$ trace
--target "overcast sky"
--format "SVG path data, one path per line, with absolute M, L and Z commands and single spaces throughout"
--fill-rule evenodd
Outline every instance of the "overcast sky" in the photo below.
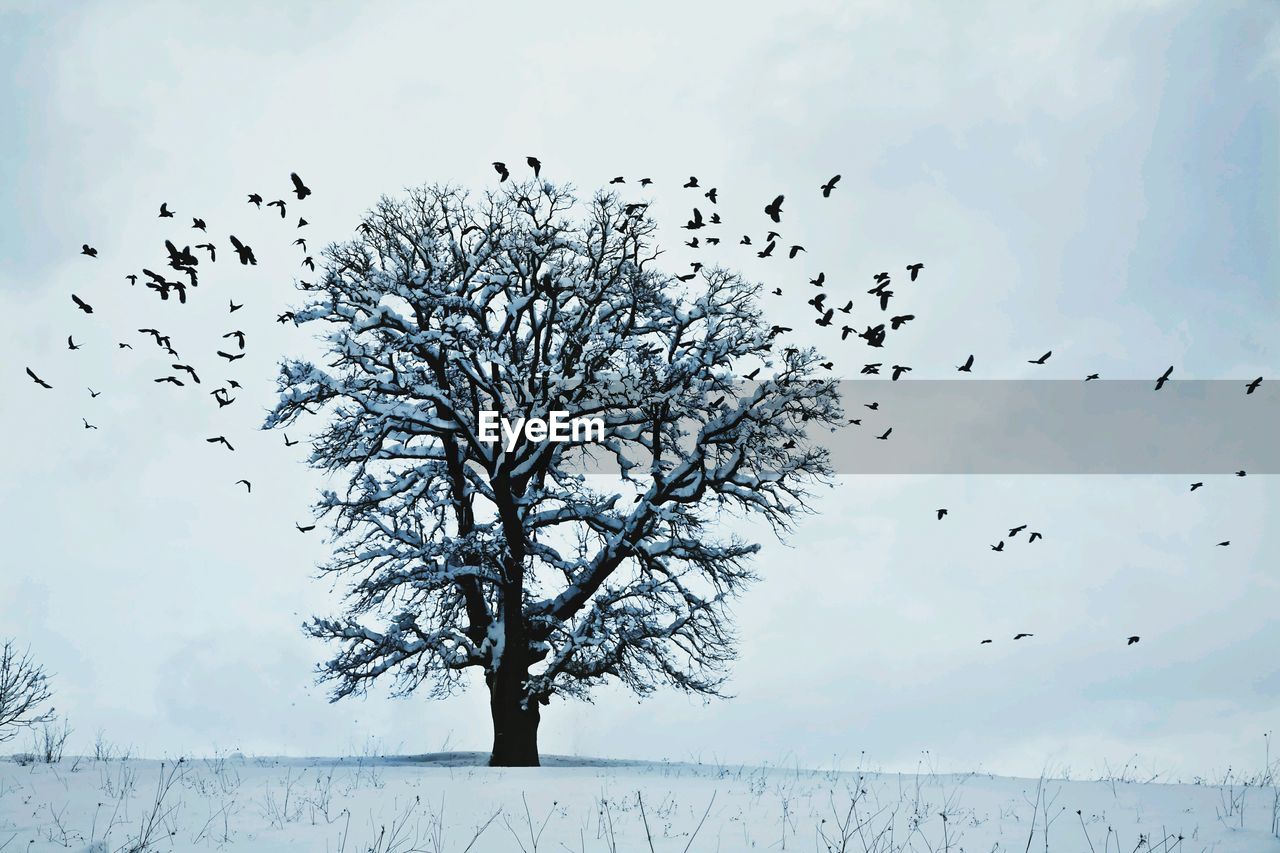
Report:
M 834 294 L 866 290 L 875 271 L 927 264 L 907 303 L 918 318 L 894 344 L 917 378 L 947 378 L 971 351 L 984 378 L 1153 378 L 1172 363 L 1182 379 L 1280 378 L 1280 13 L 1272 2 L 953 3 L 949 2 L 648 3 L 617 12 L 599 4 L 262 4 L 0 3 L 0 411 L 1 633 L 18 637 L 54 672 L 58 703 L 85 749 L 97 729 L 143 753 L 343 753 L 373 738 L 398 751 L 489 748 L 487 701 L 480 688 L 443 702 L 382 696 L 328 705 L 310 670 L 329 651 L 299 631 L 306 615 L 335 611 L 338 597 L 313 576 L 326 542 L 296 532 L 322 482 L 278 436 L 255 431 L 272 400 L 276 361 L 307 348 L 306 333 L 272 322 L 295 301 L 294 213 L 306 214 L 312 248 L 347 236 L 379 195 L 426 182 L 491 185 L 490 161 L 542 157 L 545 175 L 589 193 L 616 175 L 653 176 L 656 217 L 688 217 L 687 175 L 717 186 L 730 232 L 760 231 L 760 205 L 787 192 L 786 237 L 809 247 L 799 263 L 764 266 L 724 248 L 752 277 L 799 290 L 822 269 Z M 1213 477 L 1192 496 L 1185 476 L 1031 476 L 843 477 L 786 545 L 768 541 L 756 565 L 763 579 L 735 606 L 742 643 L 728 702 L 600 691 L 594 706 L 554 701 L 543 716 L 542 751 L 621 757 L 854 764 L 909 769 L 925 754 L 941 769 L 1035 774 L 1047 763 L 1080 775 L 1138 754 L 1146 766 L 1185 777 L 1260 762 L 1265 730 L 1280 730 L 1280 486 L 1274 477 Z M 187 217 L 203 216 L 224 255 L 185 310 L 125 282 L 124 274 L 161 261 L 164 237 L 196 242 Z M 169 364 L 135 329 L 151 325 L 170 333 L 183 358 L 207 372 L 201 388 L 156 386 Z M 296 169 L 316 192 L 284 221 L 245 204 L 246 192 L 284 198 Z M 801 299 L 768 302 L 771 319 L 824 346 Z M 253 243 L 261 261 L 253 270 L 223 267 L 230 232 Z M 249 333 L 248 358 L 227 368 L 212 353 L 232 328 Z M 987 546 L 1024 521 L 1046 538 L 993 555 Z M 206 393 L 230 375 L 245 384 L 237 405 L 219 412 Z M 219 433 L 238 443 L 232 456 L 201 440 Z M 816 187 L 837 172 L 844 180 L 825 202 Z M 24 376 L 29 365 L 56 387 L 45 393 Z M 96 306 L 92 318 L 75 311 L 71 291 Z M 178 212 L 175 221 L 155 217 L 161 201 Z M 1044 369 L 1025 362 L 1052 348 Z

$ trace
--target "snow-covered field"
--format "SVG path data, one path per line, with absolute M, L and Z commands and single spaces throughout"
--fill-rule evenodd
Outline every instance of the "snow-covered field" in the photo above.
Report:
M 0 851 L 172 851 L 214 849 L 245 851 L 344 851 L 351 853 L 498 851 L 887 851 L 1156 851 L 1172 853 L 1280 850 L 1280 796 L 1275 783 L 1165 784 L 1126 780 L 1078 781 L 962 775 L 837 772 L 787 768 L 627 762 L 547 757 L 541 769 L 490 769 L 480 754 L 450 753 L 412 757 L 365 756 L 340 759 L 247 758 L 238 754 L 182 761 L 65 759 L 52 765 L 0 760 Z

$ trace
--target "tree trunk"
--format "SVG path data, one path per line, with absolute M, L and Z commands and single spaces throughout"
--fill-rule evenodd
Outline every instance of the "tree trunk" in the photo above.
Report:
M 504 767 L 540 766 L 537 742 L 537 731 L 540 720 L 539 703 L 535 700 L 529 700 L 526 707 L 521 704 L 524 697 L 523 683 L 527 678 L 527 671 L 510 673 L 500 671 L 489 679 L 490 699 L 494 738 L 489 766 Z

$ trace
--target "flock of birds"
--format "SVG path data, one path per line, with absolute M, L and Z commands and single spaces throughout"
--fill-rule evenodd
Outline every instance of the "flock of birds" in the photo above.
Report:
M 889 313 L 889 305 L 896 297 L 890 272 L 877 272 L 866 295 L 873 297 L 886 321 L 867 325 L 861 332 L 843 318 L 837 328 L 835 314 L 850 318 L 855 304 L 851 297 L 840 306 L 828 305 L 827 276 L 821 271 L 808 282 L 816 291 L 806 302 L 817 314 L 814 324 L 820 328 L 838 330 L 841 342 L 854 335 L 872 349 L 884 348 L 889 335 L 917 318 L 913 313 Z M 165 240 L 168 267 L 186 278 L 172 278 L 143 267 L 144 285 L 166 301 L 174 293 L 180 303 L 187 303 L 187 289 L 197 287 L 200 258 L 186 245 L 180 250 L 172 240 Z M 808 250 L 800 243 L 784 243 L 781 233 L 773 228 L 782 224 L 786 195 L 778 194 L 762 208 L 768 223 L 759 244 L 745 233 L 736 244 L 753 249 L 758 260 L 770 259 L 780 246 L 791 261 Z M 725 224 L 715 207 L 719 202 L 717 187 L 703 188 L 697 176 L 690 176 L 681 189 L 698 191 L 713 208 L 706 214 L 696 205 L 683 229 L 694 232 L 683 245 L 694 250 L 721 244 L 721 236 L 702 232 Z M 153 328 L 138 329 L 172 357 L 172 374 L 154 379 L 156 383 L 176 385 L 202 384 L 195 367 L 182 361 L 168 336 Z M 245 357 L 246 335 L 236 328 L 221 336 L 230 343 L 215 352 L 230 365 Z M 232 378 L 210 393 L 220 409 L 235 403 L 232 391 L 242 386 Z M 241 266 L 258 264 L 252 248 L 236 237 L 229 234 L 228 240 Z M 291 173 L 292 191 L 299 203 L 312 193 L 296 173 Z M 990 546 L 991 552 L 1005 552 L 1006 538 L 1013 541 L 1028 525 L 1010 527 L 1007 536 Z M 838 173 L 818 187 L 823 198 L 830 198 L 842 178 Z M 315 262 L 307 252 L 306 238 L 299 237 L 292 242 L 303 250 L 302 267 L 315 270 Z M 907 283 L 916 283 L 925 264 L 917 262 L 905 266 Z M 886 369 L 893 382 L 912 370 L 909 365 L 892 364 Z M 224 434 L 206 438 L 207 443 L 232 451 L 236 450 Z M 210 264 L 216 262 L 217 246 L 209 241 L 193 247 L 206 253 Z M 880 375 L 884 361 L 862 363 L 861 375 Z M 511 171 L 503 161 L 492 162 L 501 184 L 511 178 Z M 277 199 L 264 204 L 286 219 L 288 201 Z M 1174 369 L 1171 365 L 1156 379 L 1154 389 L 1159 392 L 1171 378 Z M 94 308 L 73 292 L 72 304 L 85 314 L 93 314 Z M 971 374 L 976 360 L 972 352 L 954 369 Z M 543 166 L 538 157 L 528 156 L 525 161 L 537 180 Z M 51 390 L 53 386 L 28 367 L 26 373 L 39 387 Z M 704 268 L 701 262 L 692 262 L 692 272 L 675 277 L 687 283 Z M 795 331 L 790 326 L 772 325 L 769 332 L 771 338 Z M 1254 394 L 1264 379 L 1260 376 L 1245 384 L 1245 394 Z M 1044 366 L 1054 353 L 1050 349 L 1027 363 Z M 260 194 L 250 193 L 247 201 L 260 210 L 265 202 Z M 200 217 L 193 217 L 191 228 L 206 233 L 206 223 Z M 96 259 L 97 249 L 85 243 L 80 254 Z M 159 208 L 159 218 L 175 218 L 166 202 Z M 648 202 L 626 205 L 629 215 L 648 207 Z M 1044 537 L 1038 530 L 1027 533 L 1028 545 Z M 228 314 L 233 314 L 245 306 L 229 299 Z M 874 438 L 888 441 L 894 429 L 890 426 Z M 242 478 L 234 483 L 252 493 L 252 482 Z M 275 318 L 281 323 L 291 322 L 294 316 L 286 311 Z M 762 372 L 759 367 L 741 377 L 750 382 Z M 301 533 L 310 532 L 316 525 L 294 524 Z M 652 186 L 653 179 L 645 176 L 637 182 L 642 187 Z M 938 522 L 948 515 L 946 507 L 935 510 Z M 82 348 L 68 335 L 67 347 L 74 351 Z M 613 177 L 609 185 L 626 184 L 625 176 Z M 862 404 L 872 412 L 880 410 L 877 401 Z M 1014 641 L 1034 637 L 1034 633 L 1018 632 Z M 849 418 L 846 424 L 860 427 L 862 418 Z M 830 372 L 836 367 L 833 360 L 820 365 Z M 1085 375 L 1085 382 L 1099 379 L 1098 372 Z M 1139 636 L 1126 637 L 1126 645 L 1137 644 Z M 773 287 L 771 295 L 783 296 L 782 287 Z M 136 274 L 127 275 L 132 286 L 140 280 Z M 309 224 L 304 218 L 298 218 L 297 229 Z M 1191 483 L 1191 492 L 1202 487 L 1204 482 Z M 83 419 L 84 429 L 99 428 Z M 298 444 L 284 435 L 286 447 Z M 120 349 L 131 349 L 131 344 L 120 342 Z M 91 399 L 101 394 L 89 388 Z M 1216 544 L 1225 547 L 1231 543 L 1226 539 Z M 990 638 L 980 641 L 984 645 L 994 642 Z M 1243 469 L 1235 475 L 1245 477 Z
M 169 301 L 173 296 L 180 305 L 188 304 L 188 289 L 198 288 L 202 258 L 188 245 L 179 249 L 171 238 L 164 241 L 167 268 L 176 271 L 177 275 L 141 268 L 141 276 L 131 272 L 124 277 L 134 287 L 141 279 L 145 287 L 155 292 L 161 301 Z M 171 337 L 157 328 L 138 328 L 137 333 L 148 338 L 169 358 L 170 372 L 153 380 L 157 384 L 179 387 L 204 384 L 196 367 L 182 359 Z M 247 335 L 242 329 L 231 329 L 220 336 L 225 343 L 215 349 L 216 357 L 224 360 L 228 367 L 246 357 Z M 231 405 L 238 399 L 233 394 L 244 387 L 235 378 L 227 378 L 221 386 L 209 392 L 219 410 Z M 228 234 L 228 242 L 240 265 L 256 266 L 258 262 L 252 247 L 233 234 Z M 300 203 L 313 192 L 296 173 L 291 173 L 292 193 Z M 210 241 L 194 244 L 194 249 L 206 253 L 208 265 L 217 262 L 218 245 Z M 94 315 L 94 307 L 75 292 L 69 295 L 74 307 L 85 315 Z M 297 237 L 292 244 L 301 247 L 304 257 L 300 265 L 311 270 L 315 269 L 314 259 L 307 253 L 306 237 Z M 236 448 L 224 434 L 205 438 L 206 443 L 234 452 Z M 27 365 L 26 374 L 40 389 L 53 390 L 53 386 Z M 207 223 L 202 217 L 192 217 L 191 229 L 207 236 Z M 267 207 L 277 208 L 282 219 L 286 217 L 287 202 L 282 198 L 266 203 Z M 159 207 L 158 218 L 174 219 L 177 213 L 164 201 Z M 80 254 L 92 259 L 98 258 L 98 249 L 84 242 Z M 265 199 L 257 193 L 250 193 L 246 202 L 261 210 Z M 229 298 L 226 314 L 233 315 L 246 306 Z M 79 351 L 85 346 L 76 342 L 73 334 L 67 337 L 67 350 Z M 277 315 L 276 321 L 283 324 L 293 321 L 292 312 Z M 234 483 L 252 493 L 252 481 L 242 478 Z M 84 430 L 99 430 L 97 425 L 82 417 Z M 133 344 L 121 340 L 116 347 L 121 350 L 133 350 Z M 90 387 L 88 391 L 90 399 L 97 399 L 103 393 Z M 310 223 L 300 216 L 295 227 L 300 230 Z M 300 532 L 308 532 L 316 526 L 295 524 Z M 283 438 L 287 447 L 300 443 L 287 437 L 287 433 Z

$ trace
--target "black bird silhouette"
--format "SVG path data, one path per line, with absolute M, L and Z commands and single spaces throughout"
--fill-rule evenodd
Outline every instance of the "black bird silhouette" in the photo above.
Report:
M 198 260 L 191 252 L 189 247 L 184 246 L 182 250 L 178 250 L 172 241 L 166 239 L 164 244 L 169 255 L 169 263 L 172 268 L 181 270 L 185 267 L 198 265 Z
M 152 381 L 158 384 L 168 383 L 178 386 L 183 387 L 185 383 L 173 376 L 167 376 L 169 377 L 158 378 Z
M 867 363 L 869 364 L 864 364 L 860 371 L 861 374 L 868 375 L 879 375 L 879 369 L 882 365 L 882 363 Z M 878 409 L 878 403 L 868 408 Z
M 782 289 L 780 287 L 776 287 L 770 292 L 774 295 L 779 296 L 783 295 Z
M 823 292 L 806 301 L 810 305 L 821 311 L 826 309 L 824 303 L 828 293 Z
M 186 372 L 196 384 L 200 384 L 200 380 L 195 370 L 191 366 L 182 364 L 172 364 L 171 367 L 175 370 Z
M 891 290 L 881 290 L 878 295 L 881 309 L 882 311 L 887 310 L 887 305 L 889 300 L 895 293 Z
M 764 208 L 764 212 L 768 215 L 774 223 L 780 223 L 781 208 L 784 199 L 784 195 L 779 195 L 768 205 Z
M 870 403 L 863 404 L 865 408 L 873 411 L 877 411 L 879 407 L 878 401 L 874 401 Z M 879 364 L 876 365 L 878 368 Z
M 213 395 L 220 409 L 230 405 L 234 403 L 236 398 L 230 398 L 226 389 L 218 389 L 211 393 Z
M 131 286 L 135 286 L 137 281 L 138 276 L 135 274 L 126 275 L 126 279 L 130 281 Z
M 251 248 L 243 243 L 232 234 L 229 238 L 237 254 L 242 265 L 256 265 L 256 259 Z
M 316 270 L 315 269 L 314 259 L 310 256 L 306 256 L 301 263 L 301 266 L 307 267 L 312 271 Z
M 218 436 L 206 439 L 207 443 L 224 445 L 229 450 L 234 451 L 234 448 L 224 436 Z
M 216 262 L 216 249 L 214 244 L 208 243 L 203 244 L 197 244 L 195 248 L 208 250 L 210 258 L 210 262 Z
M 293 312 L 285 312 L 278 315 L 276 322 L 282 324 L 295 321 L 295 317 Z
M 1010 529 L 1008 535 L 1009 537 L 1013 537 L 1023 530 L 1028 526 L 1024 524 Z
M 82 311 L 87 314 L 93 314 L 93 308 L 73 293 L 71 297 L 76 306 Z
M 695 236 L 691 240 L 686 242 L 685 245 L 691 248 L 695 249 L 699 248 L 699 238 Z
M 824 198 L 828 198 L 838 182 L 840 181 L 842 175 L 838 174 L 831 177 L 828 181 L 820 187 Z
M 311 194 L 311 190 L 304 184 L 302 180 L 296 172 L 291 172 L 290 178 L 294 188 L 294 192 L 298 200 L 302 200 Z
M 985 639 L 980 642 L 980 644 L 991 644 L 993 641 L 990 639 Z
M 1238 477 L 1245 477 L 1246 475 L 1246 471 L 1244 470 L 1240 470 L 1234 473 Z
M 1132 645 L 1138 643 L 1140 640 L 1140 636 L 1134 635 L 1127 637 L 1126 641 L 1126 645 Z
M 739 245 L 753 245 L 749 235 L 744 235 L 740 241 L 739 240 Z
M 252 493 L 252 486 L 251 482 L 244 479 L 236 481 L 236 486 L 241 484 L 245 485 L 248 493 Z
M 495 161 L 491 164 L 500 177 L 500 183 L 506 181 L 510 175 L 507 166 L 502 161 Z
M 1173 369 L 1172 364 L 1156 381 L 1155 390 L 1160 390 L 1169 379 Z
M 974 355 L 970 354 L 964 363 L 956 368 L 960 372 L 971 372 L 971 369 L 974 363 Z
M 1190 491 L 1194 491 L 1203 486 L 1203 482 L 1195 482 L 1190 485 Z
M 789 249 L 788 255 L 789 259 L 794 259 L 799 252 L 805 252 L 806 250 L 803 246 L 799 245 L 792 245 Z
M 98 429 L 98 427 L 89 423 L 86 419 L 82 418 L 82 421 L 86 430 L 92 429 L 94 430 Z
M 159 210 L 159 218 L 172 218 L 175 213 L 167 209 L 167 203 L 162 203 Z
M 252 193 L 248 195 L 248 202 L 253 204 L 260 209 L 263 201 L 262 197 L 256 193 Z
M 297 228 L 300 228 L 309 225 L 309 222 L 303 218 L 300 217 L 298 221 Z
M 1051 355 L 1053 351 L 1048 351 L 1040 357 L 1038 359 L 1028 360 L 1028 363 L 1044 365 L 1048 359 Z
M 696 277 L 696 273 L 691 273 L 684 275 L 676 276 L 677 280 L 684 282 L 692 281 L 691 280 Z
M 526 159 L 528 166 L 532 168 L 534 172 L 535 178 L 538 178 L 540 174 L 541 162 L 537 157 L 531 156 L 527 156 Z
M 815 324 L 823 327 L 830 326 L 832 318 L 834 313 L 834 309 L 827 309 L 821 318 L 815 320 Z
M 945 516 L 948 514 L 948 510 L 945 508 L 940 508 L 936 510 L 937 516 L 937 520 L 941 520 Z
M 643 177 L 639 182 L 641 186 L 646 187 L 653 183 L 652 179 L 648 177 Z
M 242 386 L 236 380 L 232 379 L 226 380 L 228 386 L 237 389 L 241 389 Z
M 848 314 L 850 313 L 853 306 L 852 300 L 849 300 L 846 305 L 838 309 L 840 311 L 843 313 Z
M 759 258 L 766 258 L 771 256 L 777 242 L 770 240 L 763 250 L 756 253 Z
M 159 292 L 162 299 L 167 301 L 169 297 L 169 292 L 173 285 L 166 279 L 162 276 L 148 269 L 144 268 L 143 273 L 151 279 L 145 286 Z
M 691 176 L 687 182 L 683 184 L 683 188 L 698 188 L 698 178 L 695 176 Z
M 193 218 L 193 223 L 192 228 L 204 231 L 206 230 L 206 225 L 205 221 L 201 218 L 195 217 L 197 218 Z
M 246 354 L 242 353 L 233 355 L 220 350 L 216 354 L 232 362 L 244 358 Z
M 820 364 L 821 367 L 829 371 L 833 369 L 834 365 L 834 361 L 828 361 Z M 805 417 L 802 419 L 806 420 L 809 418 Z
M 891 318 L 891 330 L 898 330 L 902 325 L 911 320 L 915 319 L 915 315 L 910 314 L 896 316 Z
M 704 223 L 702 215 L 698 209 L 694 207 L 693 212 L 693 216 L 683 228 L 690 230 L 695 230 L 704 227 Z
M 67 339 L 68 350 L 74 351 L 80 349 L 82 345 L 76 345 L 73 341 L 73 336 L 69 335 Z
M 145 328 L 147 329 L 138 329 L 138 333 L 152 335 L 155 341 L 158 346 L 166 346 L 171 342 L 169 336 L 162 336 L 157 329 Z
M 237 304 L 230 300 L 229 301 L 229 313 L 233 313 L 239 310 L 243 307 L 243 304 Z
M 1250 395 L 1254 393 L 1260 385 L 1263 380 L 1263 377 L 1259 376 L 1246 385 L 1246 394 Z
M 910 281 L 916 281 L 920 270 L 925 266 L 921 263 L 915 263 L 907 266 L 906 268 L 910 273 Z
M 1086 376 L 1084 381 L 1088 381 L 1095 380 L 1099 378 L 1099 373 L 1093 373 Z
M 278 206 L 280 213 L 280 218 L 284 219 L 286 216 L 286 201 L 277 199 L 267 203 L 267 206 Z
M 1004 541 L 1002 540 L 995 545 L 990 546 L 992 551 L 1001 552 L 1004 550 Z
M 304 526 L 300 525 L 295 522 L 295 526 L 296 526 L 299 532 L 304 533 L 308 532 L 314 529 L 316 525 L 312 524 L 313 525 Z
M 240 349 L 245 349 L 245 332 L 237 330 L 227 333 L 222 336 L 223 339 L 234 338 L 237 340 Z
M 1231 541 L 1228 540 L 1217 543 L 1217 545 L 1222 547 L 1229 546 L 1230 542 Z
M 1033 531 L 1029 533 L 1029 542 L 1034 542 L 1038 539 L 1043 538 L 1039 532 Z
M 748 373 L 743 375 L 743 378 L 748 381 L 754 380 L 760 373 L 762 368 L 758 367 Z
M 718 193 L 717 188 L 713 187 L 707 192 L 703 195 L 707 198 L 714 204 L 718 203 Z
M 89 246 L 87 243 L 82 245 L 81 254 L 91 257 L 96 258 L 98 253 L 96 248 Z
M 897 381 L 903 372 L 910 372 L 912 368 L 906 366 L 892 365 L 892 381 Z
M 1031 633 L 1019 633 L 1014 636 L 1013 640 L 1019 640 L 1025 638 L 1033 637 L 1035 635 Z
M 91 388 L 87 388 L 91 396 L 91 399 L 95 399 L 102 394 L 100 392 L 96 392 Z
M 620 184 L 625 183 L 625 176 L 616 176 L 609 181 L 609 184 Z
M 887 440 L 894 428 L 890 427 L 882 434 L 876 437 L 877 439 L 882 440 Z
M 291 447 L 299 443 L 299 440 L 295 440 L 291 441 L 285 433 L 284 436 L 285 447 Z
M 26 370 L 27 375 L 38 385 L 46 389 L 52 389 L 52 386 L 47 383 L 36 374 L 32 370 L 29 366 Z
M 825 272 L 820 272 L 816 278 L 810 280 L 810 284 L 820 287 L 824 285 L 825 281 Z

